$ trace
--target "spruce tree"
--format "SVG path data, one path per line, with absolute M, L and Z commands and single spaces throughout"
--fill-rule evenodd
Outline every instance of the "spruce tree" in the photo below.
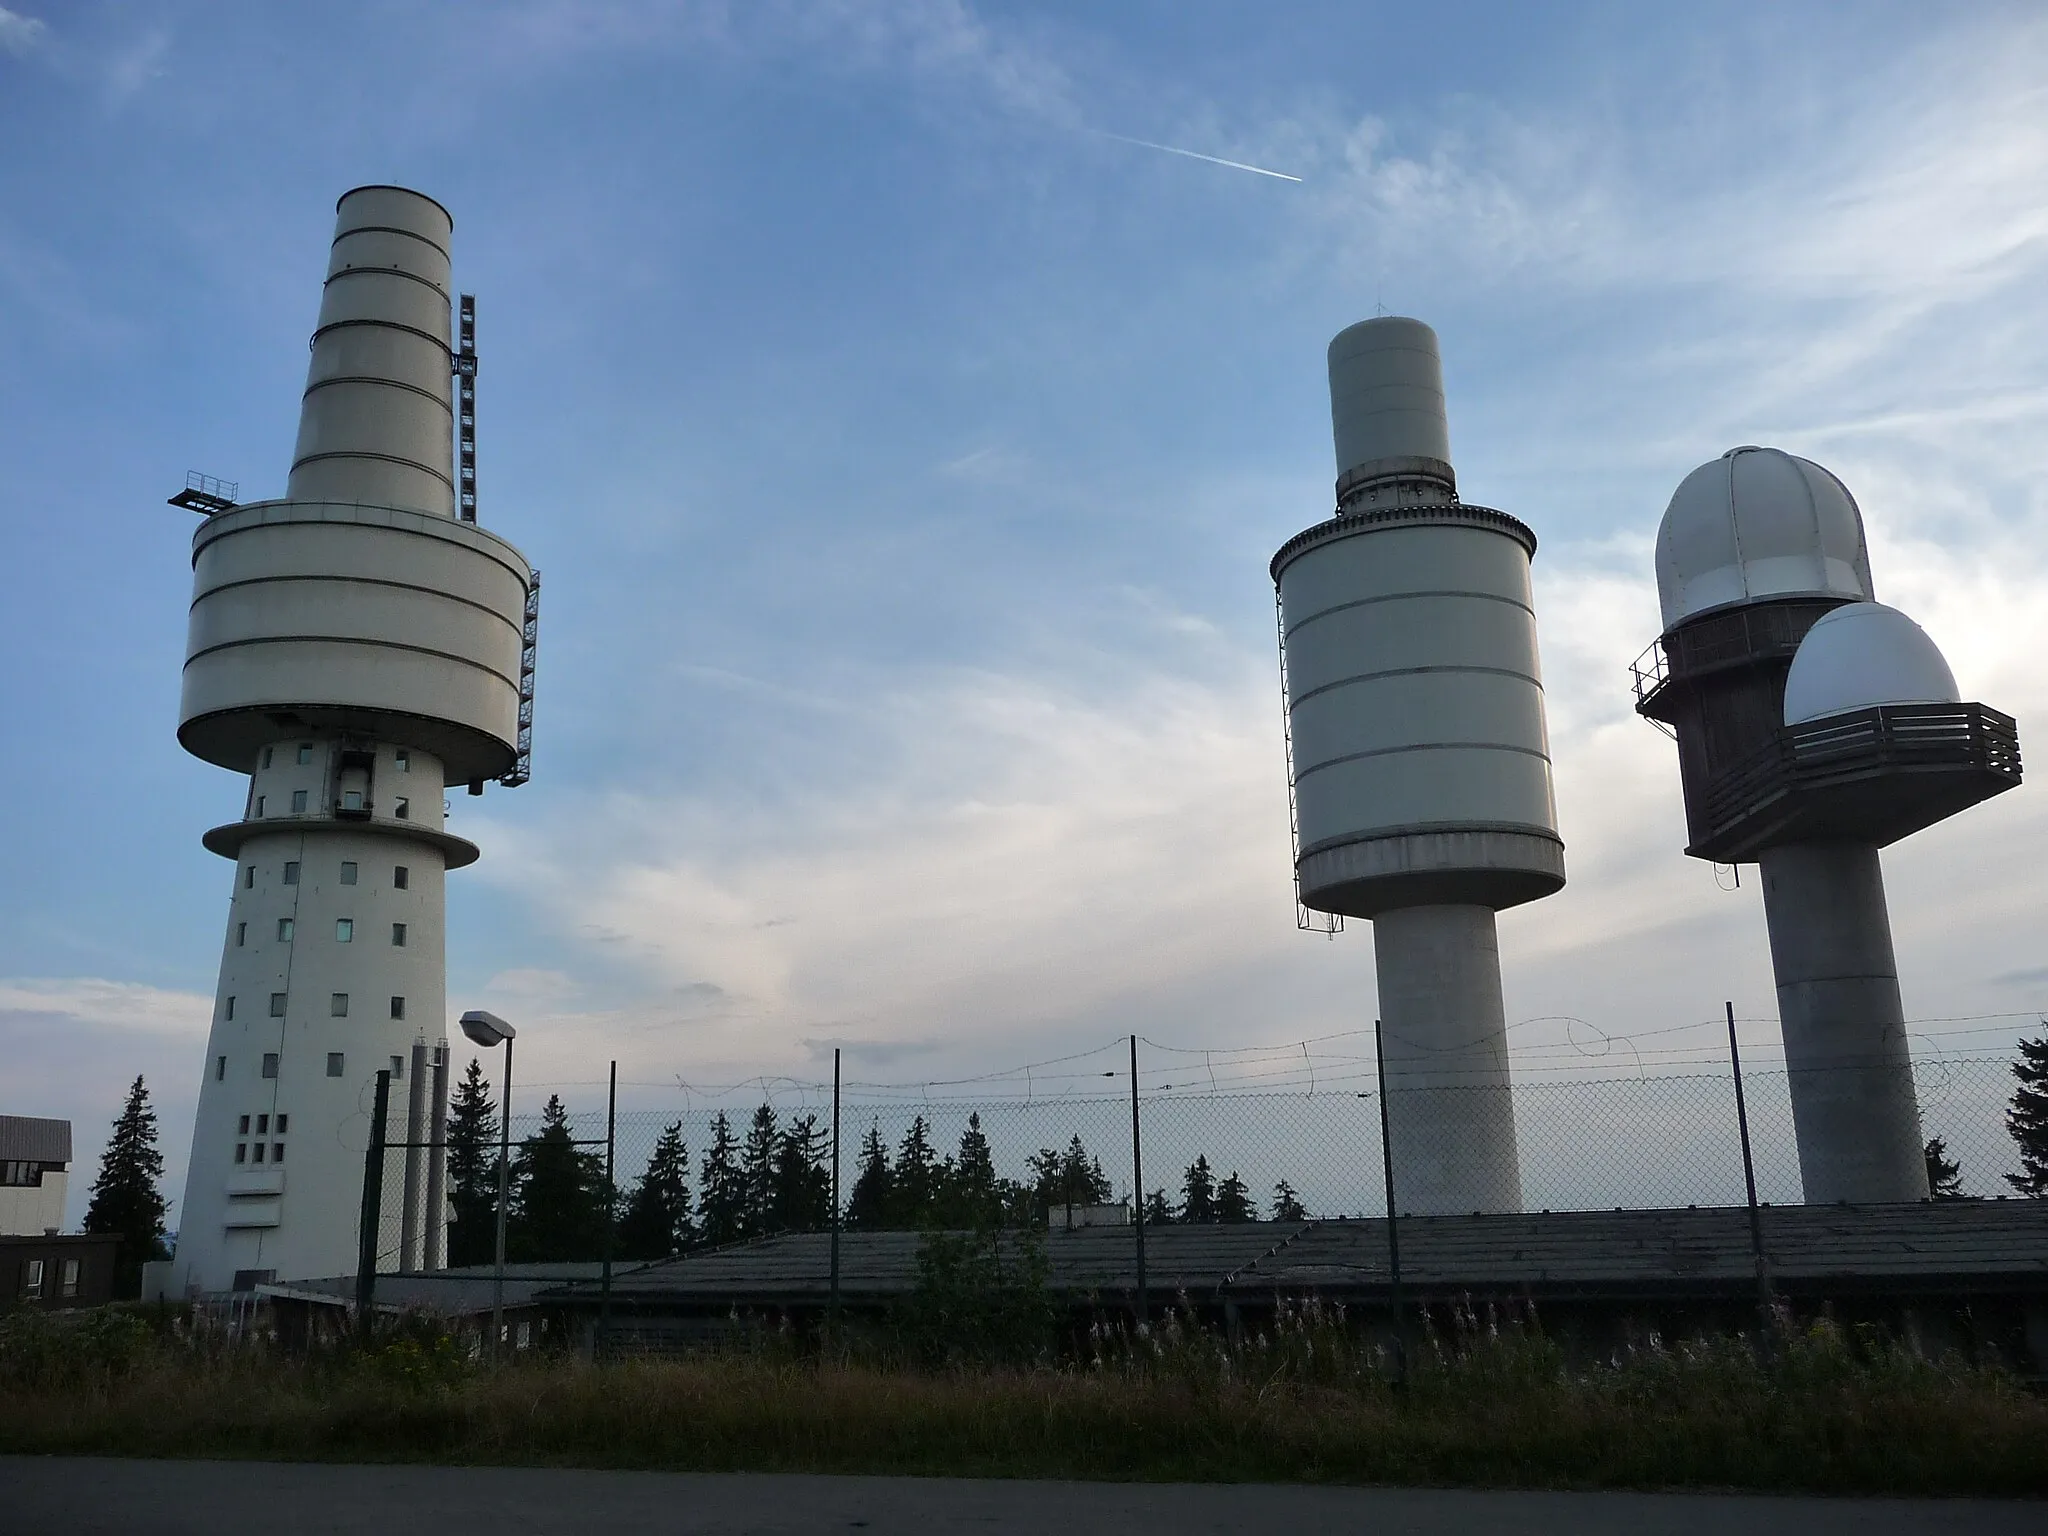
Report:
M 616 1247 L 620 1257 L 631 1260 L 658 1260 L 686 1251 L 692 1238 L 688 1151 L 679 1120 L 664 1129 L 657 1141 L 647 1167 L 627 1199 L 618 1225 Z
M 1174 1209 L 1161 1188 L 1146 1196 L 1144 1204 L 1144 1223 L 1148 1226 L 1159 1226 L 1175 1224 L 1177 1219 Z
M 1187 1168 L 1184 1175 L 1183 1198 L 1179 1220 L 1186 1224 L 1214 1223 L 1218 1218 L 1215 1180 L 1205 1155 L 1198 1155 L 1196 1162 Z
M 1307 1219 L 1307 1213 L 1293 1187 L 1284 1178 L 1274 1186 L 1273 1214 L 1272 1219 L 1277 1222 L 1299 1222 Z
M 1222 1223 L 1238 1224 L 1258 1221 L 1258 1210 L 1249 1195 L 1248 1187 L 1234 1169 L 1218 1187 L 1216 1193 L 1216 1220 Z
M 1923 1153 L 1930 1193 L 1933 1198 L 1943 1200 L 1963 1198 L 1959 1163 L 1948 1158 L 1945 1140 L 1935 1136 L 1925 1143 Z
M 771 1220 L 774 1230 L 807 1232 L 827 1229 L 831 1220 L 831 1189 L 828 1136 L 813 1113 L 793 1118 L 779 1138 L 775 1155 Z
M 745 1235 L 747 1196 L 738 1161 L 738 1145 L 727 1114 L 720 1110 L 712 1125 L 712 1144 L 701 1162 L 698 1192 L 699 1235 L 704 1244 L 714 1247 L 738 1241 Z
M 2019 1150 L 2022 1173 L 2005 1175 L 2008 1183 L 2020 1194 L 2032 1197 L 2048 1197 L 2048 1033 L 2036 1039 L 2022 1038 L 2018 1043 L 2019 1056 L 2010 1067 L 2019 1085 L 2012 1097 L 2006 1116 L 2007 1128 Z
M 889 1227 L 895 1206 L 893 1171 L 877 1121 L 873 1123 L 863 1140 L 859 1158 L 859 1169 L 847 1200 L 845 1220 L 849 1227 L 867 1230 L 881 1230 Z
M 495 1259 L 499 1123 L 487 1080 L 474 1056 L 452 1094 L 446 1136 L 447 1181 L 451 1220 L 447 1241 L 447 1262 L 452 1268 L 488 1264 Z
M 917 1229 L 933 1224 L 940 1187 L 937 1161 L 922 1114 L 915 1116 L 898 1149 L 893 1176 L 894 1207 L 892 1213 L 893 1225 L 900 1229 Z
M 764 1103 L 755 1110 L 741 1153 L 740 1176 L 745 1199 L 742 1236 L 758 1237 L 776 1230 L 776 1171 L 781 1138 L 775 1113 L 771 1105 Z
M 602 1156 L 577 1148 L 560 1097 L 551 1094 L 543 1110 L 541 1131 L 522 1140 L 512 1159 L 513 1192 L 508 1237 L 508 1256 L 526 1262 L 591 1260 L 601 1256 L 605 1235 L 607 1193 Z
M 112 1128 L 84 1220 L 85 1233 L 116 1234 L 122 1238 L 116 1254 L 114 1292 L 117 1299 L 140 1296 L 143 1263 L 169 1257 L 164 1238 L 168 1205 L 159 1188 L 164 1162 L 157 1146 L 157 1121 L 142 1077 L 138 1075 Z
M 945 1225 L 977 1231 L 991 1230 L 1002 1223 L 1004 1204 L 1002 1182 L 995 1171 L 991 1150 L 977 1113 L 972 1113 L 959 1144 L 957 1159 L 949 1161 L 943 1217 Z

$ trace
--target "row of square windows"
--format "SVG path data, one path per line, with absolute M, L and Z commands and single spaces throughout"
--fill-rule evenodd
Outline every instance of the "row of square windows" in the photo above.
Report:
M 356 861 L 342 861 L 340 865 L 339 884 L 352 886 L 358 884 L 359 866 Z M 300 861 L 286 861 L 283 866 L 282 884 L 295 885 L 300 884 L 301 866 Z M 392 885 L 395 890 L 409 889 L 409 867 L 402 865 L 394 865 Z M 251 865 L 243 868 L 242 885 L 244 889 L 254 889 L 257 868 Z
M 344 992 L 330 993 L 330 1017 L 349 1017 L 349 994 Z M 286 1017 L 288 993 L 274 992 L 269 995 L 269 1017 L 282 1018 Z M 390 996 L 389 1018 L 396 1020 L 406 1018 L 404 996 Z M 223 1016 L 224 1021 L 235 1020 L 237 1012 L 237 999 L 235 995 L 225 997 Z M 267 1070 L 265 1076 L 275 1075 Z
M 280 1073 L 281 1053 L 267 1052 L 262 1055 L 261 1076 L 265 1079 L 277 1079 Z M 345 1055 L 341 1052 L 328 1052 L 326 1056 L 326 1077 L 341 1078 L 345 1070 Z M 389 1059 L 389 1070 L 394 1081 L 404 1076 L 404 1057 L 393 1054 Z M 223 1054 L 216 1057 L 216 1081 L 224 1081 L 229 1057 Z M 274 1134 L 283 1135 L 287 1131 L 288 1114 L 280 1113 L 275 1116 Z M 271 1134 L 269 1115 L 258 1115 L 256 1129 L 258 1134 Z M 250 1116 L 244 1115 L 239 1118 L 237 1135 L 248 1135 L 250 1130 Z M 402 1003 L 402 999 L 394 999 L 394 1003 Z
M 315 747 L 313 743 L 303 742 L 296 745 L 296 764 L 303 766 L 313 764 Z M 396 771 L 409 773 L 409 751 L 403 748 L 395 750 L 394 755 Z M 274 747 L 267 746 L 262 750 L 261 767 L 267 770 L 274 765 Z
M 352 943 L 354 936 L 354 920 L 350 918 L 338 918 L 335 924 L 335 941 L 339 943 Z M 286 917 L 277 919 L 276 937 L 279 942 L 291 942 L 295 939 L 296 919 Z M 391 927 L 391 945 L 398 947 L 407 947 L 408 924 L 404 922 L 392 922 Z M 236 947 L 246 946 L 248 923 L 244 921 L 236 924 Z
M 343 791 L 339 807 L 344 810 L 361 811 L 365 810 L 364 793 L 358 790 Z M 305 813 L 309 808 L 309 790 L 300 789 L 291 792 L 290 808 L 293 813 Z M 395 797 L 392 814 L 395 819 L 409 819 L 409 798 Z M 266 815 L 267 795 L 256 795 L 253 816 L 260 819 Z

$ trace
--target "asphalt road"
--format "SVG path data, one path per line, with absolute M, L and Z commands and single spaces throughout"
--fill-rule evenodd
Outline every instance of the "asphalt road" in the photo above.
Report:
M 1375 1536 L 1512 1533 L 1520 1536 L 1892 1536 L 1896 1533 L 2038 1536 L 2048 1525 L 2048 1505 L 1985 1501 L 1829 1500 L 1715 1495 L 1362 1489 L 1276 1485 L 1171 1485 L 809 1476 L 669 1474 L 536 1469 L 0 1457 L 0 1536 L 61 1533 L 65 1536 L 212 1536 L 221 1532 L 276 1532 L 294 1536 L 398 1536 L 411 1531 L 502 1536 L 660 1533 L 811 1533 L 1054 1532 L 1066 1536 L 1191 1536 L 1244 1531 L 1369 1531 Z

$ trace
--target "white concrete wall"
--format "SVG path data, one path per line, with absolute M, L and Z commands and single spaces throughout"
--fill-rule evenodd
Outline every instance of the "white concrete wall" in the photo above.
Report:
M 404 836 L 405 824 L 380 818 L 372 827 L 289 813 L 293 789 L 319 790 L 334 743 L 300 736 L 271 744 L 269 765 L 251 777 L 249 809 L 261 795 L 266 814 L 237 860 L 180 1228 L 174 1289 L 226 1289 L 238 1269 L 275 1269 L 281 1279 L 352 1273 L 356 1264 L 356 1232 L 374 1075 L 409 1053 L 422 1031 L 431 1041 L 445 1034 L 445 863 L 439 847 Z M 439 763 L 411 748 L 409 772 L 396 770 L 397 746 L 379 743 L 375 794 L 386 803 L 412 786 L 413 825 L 439 831 L 443 804 Z M 407 1083 L 394 1083 L 389 1138 L 402 1139 Z M 274 1198 L 233 1198 L 231 1187 L 269 1190 L 282 1183 Z M 286 995 L 284 1017 L 270 1015 L 272 993 Z M 263 1076 L 264 1056 L 278 1056 L 277 1077 Z M 333 1014 L 334 994 L 348 997 L 346 1017 Z M 272 1133 L 255 1134 L 257 1116 L 271 1116 Z M 328 1054 L 341 1055 L 341 1076 L 329 1076 Z M 281 799 L 286 810 L 275 831 L 266 829 Z M 311 741 L 314 762 L 301 765 L 298 748 Z M 298 883 L 286 884 L 286 863 L 298 863 Z M 405 944 L 393 943 L 393 923 L 405 923 Z M 404 998 L 404 1018 L 390 1016 L 393 997 Z M 348 942 L 337 939 L 337 922 L 353 924 Z M 343 884 L 345 862 L 355 864 L 355 884 Z M 239 1223 L 274 1214 L 274 1227 Z M 278 1114 L 289 1117 L 285 1135 L 273 1132 Z M 292 937 L 279 938 L 279 921 L 292 922 Z M 394 884 L 399 865 L 408 871 L 404 890 Z M 397 1190 L 396 1155 L 387 1181 Z
M 68 1183 L 68 1170 L 47 1169 L 43 1172 L 40 1186 L 0 1186 L 0 1235 L 40 1236 L 51 1230 L 61 1230 Z

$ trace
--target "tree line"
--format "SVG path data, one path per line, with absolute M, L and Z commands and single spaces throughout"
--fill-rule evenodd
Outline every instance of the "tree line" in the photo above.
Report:
M 782 1233 L 826 1230 L 833 1221 L 829 1128 L 812 1112 L 784 1118 L 763 1103 L 741 1127 L 721 1110 L 694 1169 L 680 1120 L 665 1126 L 642 1173 L 612 1195 L 615 1257 L 644 1260 Z M 1043 1148 L 1028 1158 L 1022 1178 L 1001 1176 L 977 1112 L 951 1151 L 940 1153 L 925 1117 L 917 1115 L 893 1151 L 873 1120 L 853 1159 L 841 1216 L 849 1230 L 983 1229 L 1043 1226 L 1064 1208 L 1106 1205 L 1112 1200 L 1112 1182 L 1077 1134 L 1062 1148 Z M 539 1129 L 514 1147 L 508 1179 L 507 1261 L 586 1259 L 601 1253 L 607 1212 L 603 1158 L 576 1144 L 558 1096 L 549 1097 Z M 451 1097 L 448 1172 L 453 1221 L 447 1249 L 451 1266 L 491 1263 L 495 1250 L 499 1127 L 488 1083 L 474 1059 Z M 1145 1200 L 1145 1221 L 1158 1225 L 1260 1220 L 1260 1206 L 1235 1170 L 1219 1180 L 1204 1154 L 1184 1171 L 1178 1201 L 1157 1188 Z M 1300 1220 L 1307 1214 L 1293 1187 L 1283 1179 L 1273 1190 L 1272 1219 Z

